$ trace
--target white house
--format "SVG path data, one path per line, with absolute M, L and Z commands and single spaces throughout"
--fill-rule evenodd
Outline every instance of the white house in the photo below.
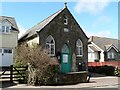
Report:
M 116 39 L 109 38 L 103 37 L 91 36 L 89 39 L 88 44 L 89 42 L 88 47 L 88 62 L 98 62 L 113 61 L 118 61 L 119 57 L 118 42 L 118 40 Z
M 13 62 L 13 55 L 14 49 L 17 45 L 18 40 L 18 36 L 19 30 L 15 20 L 13 17 L 1 16 L 0 17 L 0 67 L 3 66 L 10 66 Z

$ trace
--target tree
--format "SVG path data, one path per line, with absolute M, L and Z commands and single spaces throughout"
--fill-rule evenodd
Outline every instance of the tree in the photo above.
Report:
M 40 45 L 32 45 L 32 47 L 30 47 L 26 44 L 23 44 L 19 45 L 16 49 L 15 61 L 15 65 L 27 65 L 28 63 L 28 84 L 32 85 L 39 84 L 45 84 L 49 83 L 50 80 L 56 78 L 57 73 L 59 73 L 59 65 L 58 61 L 55 57 L 53 58 L 52 58 L 48 55 L 47 50 L 43 49 Z

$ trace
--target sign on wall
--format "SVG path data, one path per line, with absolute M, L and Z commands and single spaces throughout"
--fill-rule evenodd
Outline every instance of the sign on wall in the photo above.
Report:
M 63 55 L 63 63 L 68 63 L 68 55 Z

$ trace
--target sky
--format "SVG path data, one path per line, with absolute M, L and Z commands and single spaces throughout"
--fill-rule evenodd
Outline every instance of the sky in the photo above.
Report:
M 67 6 L 70 11 L 80 26 L 88 37 L 92 36 L 96 36 L 112 38 L 118 38 L 118 2 L 114 2 L 107 0 L 100 0 L 99 2 L 95 0 L 93 2 L 89 2 L 90 0 L 86 2 L 84 1 L 86 0 L 81 0 L 78 2 L 67 2 Z M 0 16 L 7 16 L 14 17 L 16 21 L 20 31 L 19 36 L 20 37 L 25 31 L 29 29 L 49 16 L 58 11 L 64 7 L 64 2 L 52 2 L 48 1 L 50 2 L 1 2 L 0 4 L 1 6 L 0 13 L 1 11 Z

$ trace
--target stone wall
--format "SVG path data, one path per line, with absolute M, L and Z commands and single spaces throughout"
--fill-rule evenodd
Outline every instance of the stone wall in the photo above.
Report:
M 87 50 L 88 52 L 87 47 L 87 45 L 88 39 L 82 29 L 78 24 L 74 18 L 70 13 L 69 10 L 66 9 L 61 13 L 48 24 L 44 29 L 39 32 L 39 40 L 40 44 L 44 47 L 46 46 L 46 38 L 50 35 L 54 38 L 55 42 L 55 54 L 56 54 L 61 51 L 61 49 L 65 43 L 66 44 L 68 45 L 70 49 L 70 53 L 71 59 L 72 60 L 72 58 L 73 52 L 76 56 L 76 42 L 79 38 L 82 41 L 83 45 L 83 55 L 82 57 L 78 57 L 75 59 L 78 59 L 74 62 L 76 62 L 76 68 L 79 62 L 84 62 L 86 65 L 86 71 L 87 69 L 88 55 Z M 65 14 L 68 18 L 68 25 L 64 25 L 64 18 Z M 67 33 L 66 31 L 65 33 L 64 28 L 68 28 L 69 30 Z M 72 70 L 70 71 L 74 71 L 76 70 Z M 72 62 L 74 61 L 70 61 Z M 72 67 L 72 63 L 71 64 Z
M 87 78 L 88 72 L 86 71 L 82 71 L 80 72 L 73 72 L 66 74 L 61 74 L 60 81 L 57 83 L 62 84 L 72 84 L 83 83 L 87 82 Z

